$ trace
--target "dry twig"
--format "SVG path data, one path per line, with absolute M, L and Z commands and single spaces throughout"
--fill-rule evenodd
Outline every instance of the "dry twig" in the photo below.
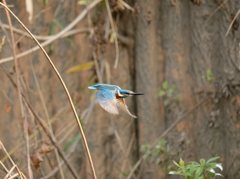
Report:
M 117 35 L 118 37 L 117 30 L 116 31 L 114 23 L 110 8 L 108 0 L 105 0 L 106 5 L 108 14 L 110 21 L 110 22 L 112 29 L 112 34 L 114 38 L 116 53 L 116 57 L 115 61 L 114 68 L 117 68 L 118 63 L 119 59 L 119 53 L 118 40 Z
M 19 64 L 18 60 L 16 56 L 15 42 L 12 28 L 12 24 L 10 16 L 8 11 L 5 7 L 6 15 L 7 17 L 10 30 L 11 38 L 11 44 L 13 55 L 15 67 L 17 84 L 17 89 L 19 101 L 20 106 L 21 110 L 21 114 L 23 121 L 23 126 L 24 134 L 26 142 L 26 147 L 27 165 L 28 175 L 29 179 L 33 179 L 33 175 L 31 167 L 29 151 L 28 129 L 27 125 L 28 126 L 26 115 L 24 106 L 24 102 L 21 96 L 21 86 L 19 74 Z M 4 5 L 7 6 L 7 4 L 5 0 L 3 0 Z
M 18 167 L 14 162 L 5 148 L 1 141 L 0 142 L 0 149 L 2 149 L 7 156 L 11 163 L 13 167 L 9 170 L 8 170 L 2 162 L 0 162 L 7 174 L 4 179 L 6 178 L 6 179 L 8 178 L 9 179 L 9 176 L 11 176 L 11 178 L 19 176 L 21 179 L 24 178 L 22 179 L 26 179 L 26 178 L 22 172 L 18 169 Z M 12 173 L 14 170 L 15 168 L 17 171 L 18 172 L 12 175 Z
M 46 103 L 45 103 L 41 89 L 37 79 L 36 72 L 35 74 L 34 68 L 31 60 L 31 67 L 34 79 L 35 79 L 35 83 L 36 83 L 37 90 L 39 94 L 42 105 L 47 119 L 47 123 L 49 124 L 49 127 L 52 137 L 54 137 L 54 135 L 52 127 L 50 120 L 49 114 L 47 108 Z M 64 178 L 64 176 L 63 171 L 60 165 L 59 164 L 59 156 L 57 152 L 57 151 L 56 147 L 54 150 L 55 154 L 58 164 L 60 173 L 62 178 Z
M 226 33 L 226 36 L 228 36 L 229 32 L 233 25 L 236 19 L 240 13 L 240 8 L 232 20 L 230 24 Z
M 67 31 L 67 32 L 60 37 L 60 38 L 64 38 L 80 33 L 88 33 L 91 31 L 87 28 L 83 28 L 81 29 L 75 29 Z M 13 32 L 29 38 L 31 38 L 31 37 L 28 33 L 21 30 L 17 28 L 13 27 L 12 28 Z M 45 41 L 50 39 L 54 36 L 50 35 L 52 36 L 44 36 L 33 34 L 37 40 L 41 41 Z M 3 27 L 7 29 L 9 29 L 9 25 L 5 24 L 2 24 L 2 28 Z
M 48 127 L 44 121 L 39 117 L 38 116 L 31 105 L 30 104 L 27 100 L 23 93 L 21 93 L 21 95 L 25 101 L 30 110 L 38 122 L 41 126 L 44 131 L 50 140 L 52 144 L 53 144 L 58 151 L 58 152 L 66 164 L 67 167 L 74 177 L 74 178 L 78 179 L 78 177 L 75 171 L 71 166 L 67 160 L 63 152 L 57 142 L 54 136 L 52 136 L 50 131 L 49 131 Z M 16 89 L 17 87 L 17 86 L 10 76 L 6 73 L 4 69 L 0 66 L 2 71 L 3 71 L 12 83 L 13 84 Z

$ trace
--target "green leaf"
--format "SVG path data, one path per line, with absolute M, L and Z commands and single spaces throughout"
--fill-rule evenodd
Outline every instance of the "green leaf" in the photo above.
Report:
M 207 71 L 206 77 L 208 82 L 211 83 L 212 81 L 212 72 L 209 68 Z
M 168 89 L 169 85 L 167 81 L 164 81 L 162 84 L 163 89 L 166 90 Z
M 160 90 L 159 94 L 157 95 L 161 97 L 165 95 L 166 94 L 164 90 Z
M 150 147 L 149 144 L 144 144 L 142 145 L 140 150 L 144 152 L 145 151 L 149 150 Z
M 151 154 L 151 152 L 149 150 L 145 152 L 143 156 L 143 159 L 146 160 Z
M 191 176 L 194 176 L 194 172 L 196 171 L 196 167 L 193 165 L 188 166 L 190 167 L 189 170 Z
M 64 148 L 64 152 L 68 152 L 67 151 L 73 144 L 79 140 L 80 140 L 81 136 L 80 134 L 76 136 L 72 139 L 72 140 L 67 143 Z
M 64 27 L 61 23 L 61 22 L 56 19 L 53 19 L 52 23 L 53 22 L 55 24 L 62 30 Z
M 78 4 L 83 5 L 88 5 L 93 1 L 91 0 L 79 0 L 78 3 Z
M 64 27 L 61 22 L 56 19 L 53 19 L 53 23 L 57 25 L 61 31 L 62 29 L 63 31 Z M 70 44 L 73 45 L 73 40 L 69 37 L 67 38 Z
M 180 167 L 180 165 L 178 163 L 173 160 L 173 162 L 176 166 Z
M 180 166 L 184 166 L 184 162 L 181 157 L 179 163 Z
M 174 93 L 175 89 L 176 88 L 172 87 L 167 91 L 171 94 Z
M 220 157 L 217 156 L 217 157 L 210 158 L 206 163 L 210 163 L 220 158 Z
M 114 42 L 116 37 L 115 33 L 111 33 L 110 40 L 109 39 L 110 43 L 113 43 Z
M 213 163 L 214 160 L 218 159 L 218 157 L 216 157 L 209 159 L 206 163 L 205 159 L 200 159 L 200 163 L 193 161 L 186 164 L 185 165 L 184 161 L 180 158 L 179 164 L 174 161 L 173 160 L 174 164 L 178 167 L 178 170 L 176 171 L 171 171 L 170 175 L 171 174 L 178 175 L 181 175 L 185 177 L 185 179 L 211 179 L 215 176 L 217 175 L 222 176 L 220 173 L 216 173 L 214 169 L 217 168 L 222 169 L 222 168 L 221 164 L 217 163 Z
M 43 4 L 45 8 L 48 2 L 48 0 L 43 0 Z
M 194 179 L 199 179 L 199 178 L 202 173 L 202 168 L 198 168 L 196 171 Z
M 205 159 L 200 159 L 200 164 L 203 165 L 205 164 Z

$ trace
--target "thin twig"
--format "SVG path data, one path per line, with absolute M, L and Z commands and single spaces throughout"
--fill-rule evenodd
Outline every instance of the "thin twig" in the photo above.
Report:
M 133 134 L 132 136 L 129 143 L 126 153 L 126 155 L 123 161 L 123 163 L 121 167 L 121 169 L 119 175 L 119 179 L 121 179 L 121 177 L 125 178 L 122 174 L 121 172 L 123 172 L 126 164 L 128 160 L 128 157 L 132 148 L 134 141 L 135 138 Z
M 1 52 L 3 45 L 4 45 L 6 36 L 3 36 L 1 40 L 0 47 L 0 52 Z
M 22 92 L 21 94 L 22 96 L 25 101 L 31 112 L 37 120 L 40 125 L 50 140 L 51 142 L 55 147 L 58 151 L 58 152 L 66 164 L 69 170 L 72 174 L 74 177 L 74 178 L 78 179 L 78 177 L 75 171 L 71 166 L 67 160 L 58 143 L 57 142 L 57 141 L 53 135 L 52 137 L 50 130 L 49 131 L 48 127 L 43 120 L 39 117 L 38 116 L 31 105 L 30 104 L 27 100 L 24 94 Z M 9 75 L 10 74 L 8 74 L 4 71 L 2 67 L 1 68 L 12 83 L 16 89 L 16 87 L 17 87 L 15 83 Z
M 31 67 L 34 79 L 35 79 L 35 83 L 36 83 L 37 90 L 39 94 L 42 105 L 47 119 L 47 123 L 49 124 L 49 128 L 52 136 L 54 137 L 54 135 L 52 127 L 50 120 L 49 114 L 47 108 L 46 104 L 44 100 L 43 96 L 38 80 L 35 72 L 34 69 L 32 62 L 32 59 L 31 61 Z M 57 161 L 58 164 L 61 177 L 62 178 L 64 179 L 65 178 L 63 172 L 63 171 L 59 164 L 59 156 L 56 148 L 54 148 L 54 150 Z
M 18 174 L 20 173 L 15 173 L 14 175 L 8 178 L 5 179 L 14 179 L 18 176 L 20 176 L 22 179 L 21 174 L 22 173 Z
M 38 117 L 29 103 L 27 102 L 28 105 L 36 119 L 38 120 L 39 124 L 40 124 L 47 135 L 51 142 L 55 147 L 58 151 L 59 154 L 63 160 L 66 164 L 66 165 L 74 177 L 74 178 L 78 179 L 78 176 L 76 172 L 73 168 L 69 163 L 66 156 L 65 156 L 57 142 L 55 138 L 51 136 L 51 132 L 48 129 L 46 125 L 42 119 Z M 60 163 L 59 164 L 60 166 Z
M 15 68 L 17 81 L 17 89 L 19 101 L 21 111 L 21 115 L 23 120 L 23 126 L 24 134 L 26 142 L 26 147 L 27 165 L 28 175 L 29 179 L 33 179 L 33 175 L 30 162 L 29 148 L 28 131 L 27 127 L 28 125 L 26 116 L 25 109 L 23 105 L 24 102 L 23 101 L 21 95 L 21 85 L 19 75 L 19 65 L 18 60 L 16 56 L 15 42 L 12 28 L 12 24 L 10 16 L 8 11 L 5 7 L 6 14 L 8 21 L 11 37 L 11 44 L 13 55 Z M 2 1 L 5 6 L 7 6 L 7 4 L 5 0 Z
M 4 178 L 4 179 L 8 179 L 9 176 L 11 176 L 11 174 L 15 168 L 16 166 L 15 164 L 7 173 L 7 174 Z
M 228 2 L 228 0 L 227 0 L 222 3 L 220 4 L 222 5 L 219 5 L 207 19 L 205 22 L 207 23 L 213 16 L 215 14 L 216 14 L 217 11 L 222 8 L 222 6 Z
M 51 65 L 53 69 L 60 81 L 68 98 L 70 104 L 75 117 L 77 123 L 81 134 L 82 136 L 83 143 L 86 151 L 91 168 L 93 175 L 93 176 L 95 179 L 97 178 L 96 175 L 92 160 L 85 135 L 80 122 L 78 119 L 78 115 L 76 111 L 73 103 L 69 92 L 64 82 L 55 66 L 50 58 L 44 49 L 41 45 L 31 33 L 28 29 L 19 19 L 9 8 L 2 3 L 0 3 L 0 5 L 4 6 L 18 21 L 23 27 L 32 37 L 41 49 Z M 83 16 L 84 16 L 83 12 L 88 12 L 90 7 L 95 7 L 92 5 L 95 5 L 101 1 L 102 0 L 95 0 L 82 12 Z M 62 155 L 62 153 L 59 154 Z M 57 147 L 60 149 L 58 146 Z M 65 155 L 61 156 L 62 157 Z M 54 140 L 53 142 L 55 142 Z M 29 106 L 29 103 L 28 104 Z
M 75 29 L 67 31 L 67 32 L 60 37 L 60 38 L 64 38 L 80 33 L 88 33 L 91 31 L 87 28 L 82 28 L 80 29 Z M 25 36 L 29 38 L 31 38 L 31 36 L 26 32 L 14 27 L 12 27 L 14 33 L 15 33 Z M 33 34 L 37 40 L 41 41 L 45 41 L 50 39 L 54 36 L 51 35 L 49 36 L 45 36 L 37 35 Z M 2 28 L 3 27 L 7 29 L 9 29 L 9 25 L 5 24 L 2 24 Z
M 94 63 L 96 70 L 98 81 L 100 83 L 104 82 L 102 80 L 102 75 L 101 77 L 99 66 L 97 61 L 97 57 L 95 52 L 94 49 L 92 53 L 93 55 Z
M 212 98 L 205 98 L 192 108 L 184 114 L 178 119 L 166 130 L 157 138 L 150 147 L 149 150 L 152 150 L 157 143 L 158 143 L 159 139 L 160 139 L 168 134 L 180 121 L 190 114 L 197 108 L 206 102 L 210 99 Z M 128 179 L 130 179 L 133 174 L 136 170 L 143 160 L 144 156 L 144 153 L 142 156 L 137 162 L 132 169 L 127 178 Z
M 23 142 L 19 144 L 9 151 L 8 153 L 10 156 L 19 148 L 26 143 L 24 142 Z M 56 121 L 57 120 L 57 116 L 64 112 L 65 108 L 64 109 L 56 114 L 50 121 L 50 123 L 52 123 Z M 34 132 L 31 136 L 30 134 L 29 140 L 30 140 L 34 137 L 40 132 L 42 131 L 42 127 L 41 129 L 35 131 L 35 134 Z M 0 161 L 5 162 L 7 160 L 8 156 L 6 154 L 4 157 L 0 159 Z M 3 70 L 2 66 L 0 66 L 2 70 Z
M 123 154 L 123 158 L 127 160 L 126 161 L 128 162 L 128 165 L 130 162 L 130 166 L 132 165 L 131 164 L 127 155 L 126 151 L 124 147 L 120 136 L 115 126 L 115 124 L 113 119 L 111 116 L 111 120 L 110 118 L 112 127 L 114 129 L 114 133 L 118 144 Z M 129 168 L 131 169 L 131 167 Z
M 57 34 L 53 36 L 52 37 L 52 38 L 42 43 L 41 46 L 43 47 L 51 43 L 59 38 L 64 34 L 74 27 L 78 22 L 82 20 L 89 11 L 90 10 L 96 6 L 96 5 L 102 1 L 103 0 L 95 0 L 90 4 L 83 10 L 81 14 L 78 15 L 70 24 Z M 40 47 L 38 45 L 34 47 L 17 55 L 17 59 L 18 58 L 25 56 L 38 50 L 39 50 Z M 0 64 L 5 62 L 12 61 L 13 59 L 13 57 L 8 57 L 0 60 Z M 33 39 L 32 35 L 31 36 Z M 2 6 L 2 3 L 1 4 Z
M 28 175 L 29 179 L 33 179 L 33 173 L 31 167 L 30 155 L 29 144 L 29 140 L 28 125 L 26 113 L 26 109 L 24 106 L 24 126 L 23 124 L 24 128 L 24 134 L 26 142 L 26 147 L 27 163 Z
M 55 167 L 50 173 L 45 176 L 39 179 L 47 179 L 51 177 L 56 174 L 59 169 L 59 167 Z M 77 146 L 78 142 L 75 142 L 69 151 L 66 156 L 66 158 L 69 158 L 75 150 Z M 64 162 L 63 159 L 60 163 L 59 161 L 59 165 L 62 166 L 63 166 Z
M 5 153 L 8 157 L 8 158 L 11 162 L 14 167 L 14 169 L 15 167 L 18 173 L 21 178 L 24 177 L 22 178 L 26 179 L 26 178 L 23 174 L 19 169 L 18 167 L 14 162 L 5 148 L 1 141 L 0 142 L 0 149 L 3 149 Z
M 238 11 L 231 22 L 226 33 L 226 36 L 228 36 L 229 32 L 232 27 L 232 26 L 240 12 L 240 8 Z
M 17 165 L 16 164 L 16 169 L 18 173 L 21 178 L 23 177 L 23 179 L 27 179 L 24 174 L 20 171 Z
M 4 169 L 6 173 L 8 173 L 8 169 L 6 167 L 1 160 L 0 163 Z
M 14 161 L 12 159 L 7 151 L 1 141 L 0 142 L 0 149 L 3 149 L 9 160 L 11 161 L 12 165 L 15 165 Z
M 9 43 L 10 47 L 11 45 L 11 41 L 9 37 L 9 35 L 4 27 L 2 22 L 0 18 L 0 26 L 3 32 L 4 33 L 8 43 Z M 8 26 L 9 26 L 9 25 L 8 24 Z
M 122 5 L 133 12 L 136 10 L 133 8 L 128 4 L 124 1 L 123 0 L 119 0 L 120 3 L 122 3 Z
M 112 26 L 112 31 L 114 38 L 116 53 L 116 57 L 114 67 L 116 69 L 118 64 L 119 58 L 119 53 L 118 40 L 117 35 L 118 37 L 117 30 L 115 28 L 114 22 L 112 16 L 108 0 L 105 0 L 106 5 L 108 14 L 110 20 L 111 28 Z

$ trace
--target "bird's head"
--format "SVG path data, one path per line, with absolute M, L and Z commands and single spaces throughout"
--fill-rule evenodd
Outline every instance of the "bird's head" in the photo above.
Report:
M 128 90 L 121 90 L 123 89 L 119 90 L 119 96 L 123 98 L 125 98 L 129 96 L 138 95 L 145 95 L 142 93 L 135 92 Z

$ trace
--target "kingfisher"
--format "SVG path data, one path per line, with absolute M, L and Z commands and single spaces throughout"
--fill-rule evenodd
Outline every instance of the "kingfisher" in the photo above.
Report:
M 121 89 L 120 87 L 116 85 L 104 84 L 97 84 L 95 85 L 87 87 L 90 89 L 95 89 L 97 90 L 96 94 L 98 102 L 102 108 L 111 114 L 115 115 L 119 114 L 118 108 L 119 108 L 129 114 L 131 117 L 136 118 L 136 116 L 130 113 L 127 106 L 125 102 L 125 98 L 135 95 L 143 95 L 143 93 L 133 92 L 133 91 Z

